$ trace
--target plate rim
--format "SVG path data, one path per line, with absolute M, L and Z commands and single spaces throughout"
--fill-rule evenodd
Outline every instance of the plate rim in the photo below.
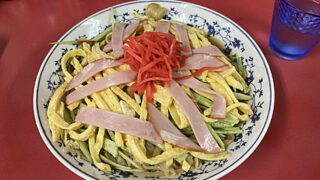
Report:
M 208 12 L 216 15 L 225 20 L 236 28 L 247 37 L 257 51 L 264 65 L 267 74 L 270 92 L 270 104 L 268 108 L 268 113 L 264 124 L 260 133 L 253 143 L 244 154 L 237 159 L 231 164 L 222 170 L 216 173 L 205 179 L 220 178 L 224 176 L 235 169 L 247 159 L 256 149 L 263 139 L 269 127 L 273 115 L 275 99 L 274 84 L 273 77 L 268 63 L 263 53 L 260 48 L 250 35 L 239 25 L 233 21 L 231 19 L 216 11 L 203 6 L 188 2 L 181 1 L 165 0 L 144 0 L 140 1 L 132 1 L 119 4 L 112 7 L 118 8 L 123 6 L 142 3 L 151 2 L 155 2 L 162 3 L 162 2 L 178 4 L 185 4 Z M 40 120 L 39 110 L 38 103 L 38 94 L 41 77 L 43 72 L 44 68 L 52 54 L 58 46 L 56 43 L 50 50 L 44 59 L 39 69 L 36 79 L 34 87 L 33 100 L 33 107 L 34 115 L 37 127 L 42 139 L 45 143 L 47 147 L 54 156 L 65 166 L 74 173 L 79 176 L 86 179 L 96 179 L 96 178 L 76 167 L 67 161 L 56 149 L 51 141 L 49 137 L 47 137 L 44 131 L 43 126 Z M 63 34 L 59 40 L 60 41 L 66 38 L 69 34 L 75 30 L 81 25 L 90 19 L 103 13 L 105 13 L 111 10 L 111 7 L 108 7 L 97 12 L 93 14 L 82 20 L 75 25 L 70 28 L 67 32 Z

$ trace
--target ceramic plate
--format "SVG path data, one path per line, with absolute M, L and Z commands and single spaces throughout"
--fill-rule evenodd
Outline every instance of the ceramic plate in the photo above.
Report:
M 211 178 L 215 179 L 219 178 L 233 170 L 249 157 L 264 137 L 270 123 L 274 106 L 274 86 L 270 70 L 266 60 L 263 54 L 255 42 L 242 28 L 226 17 L 219 13 L 207 8 L 193 4 L 177 1 L 159 1 L 158 3 L 169 10 L 165 18 L 180 21 L 204 30 L 218 41 L 225 47 L 224 52 L 232 55 L 236 53 L 241 57 L 244 65 L 248 72 L 248 77 L 247 81 L 252 89 L 253 100 L 251 101 L 251 105 L 254 112 L 250 122 L 245 123 L 242 127 L 245 133 L 237 135 L 233 143 L 228 147 L 228 151 L 232 153 L 231 158 L 224 160 L 208 162 L 201 166 L 201 168 L 189 171 L 176 178 L 177 179 L 207 179 Z M 99 170 L 91 164 L 78 158 L 76 153 L 65 153 L 63 150 L 65 145 L 61 142 L 55 143 L 52 142 L 46 113 L 49 100 L 56 88 L 60 86 L 63 82 L 60 63 L 61 57 L 68 51 L 75 48 L 75 46 L 69 45 L 55 45 L 50 51 L 44 60 L 40 69 L 35 83 L 34 92 L 34 111 L 36 123 L 40 133 L 45 143 L 56 158 L 73 172 L 86 179 L 107 179 L 138 178 L 130 173 L 114 170 L 110 173 L 106 173 Z M 60 41 L 65 41 L 78 39 L 82 37 L 91 38 L 111 25 L 110 8 L 107 8 L 85 19 L 76 25 L 63 35 Z M 143 13 L 145 8 L 150 2 L 142 1 L 135 1 L 117 5 L 114 8 L 117 21 L 125 22 L 129 22 L 135 19 L 134 12 Z

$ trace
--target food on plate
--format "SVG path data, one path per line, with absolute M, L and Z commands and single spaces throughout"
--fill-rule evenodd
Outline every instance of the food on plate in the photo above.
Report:
M 92 163 L 102 171 L 110 172 L 112 168 L 143 175 L 161 176 L 172 177 L 195 168 L 199 168 L 203 162 L 225 159 L 232 155 L 227 150 L 228 145 L 233 142 L 235 135 L 243 132 L 240 127 L 242 122 L 250 120 L 249 116 L 253 114 L 252 110 L 247 101 L 251 100 L 250 89 L 246 84 L 243 75 L 244 69 L 240 61 L 231 60 L 209 41 L 208 36 L 204 31 L 180 22 L 162 19 L 166 10 L 153 2 L 146 8 L 146 16 L 136 13 L 137 19 L 128 24 L 115 22 L 111 28 L 104 31 L 93 39 L 70 41 L 79 45 L 77 48 L 66 53 L 61 60 L 61 69 L 65 76 L 65 82 L 56 90 L 51 98 L 47 112 L 53 142 L 61 141 L 66 145 L 66 150 L 80 152 L 82 158 Z M 242 71 L 240 76 L 239 69 Z
M 145 13 L 148 17 L 155 19 L 153 20 L 158 20 L 162 19 L 165 14 L 167 11 L 167 9 L 160 6 L 159 4 L 155 3 L 150 3 L 147 7 Z

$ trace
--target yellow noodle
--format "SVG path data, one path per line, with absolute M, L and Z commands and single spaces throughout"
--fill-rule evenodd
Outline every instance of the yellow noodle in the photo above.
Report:
M 103 145 L 103 141 L 102 141 L 105 131 L 103 128 L 99 128 L 99 129 L 97 137 L 97 141 L 96 142 L 95 136 L 90 137 L 89 140 L 89 148 L 91 155 L 92 158 L 95 165 L 101 170 L 106 172 L 110 172 L 111 170 L 111 169 L 110 165 L 106 164 L 102 162 L 101 161 L 100 156 L 99 158 L 99 153 Z

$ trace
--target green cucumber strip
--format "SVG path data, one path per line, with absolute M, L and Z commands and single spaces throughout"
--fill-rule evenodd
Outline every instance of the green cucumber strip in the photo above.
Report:
M 181 155 L 176 158 L 173 159 L 175 160 L 179 163 L 182 164 L 184 160 L 188 157 L 188 153 L 185 153 Z
M 220 147 L 222 151 L 225 151 L 225 146 L 223 142 L 213 128 L 212 128 L 210 124 L 206 124 L 211 134 L 214 138 Z
M 197 104 L 202 105 L 208 107 L 206 108 L 212 107 L 213 103 L 213 101 L 193 91 L 191 91 L 191 95 L 196 102 Z
M 235 92 L 233 93 L 235 97 L 239 100 L 241 100 L 245 101 L 252 100 L 252 96 L 240 93 Z
M 112 32 L 112 27 L 111 27 L 107 28 L 107 29 L 103 31 L 92 39 L 93 41 L 100 42 L 103 40 L 104 40 L 105 36 L 111 32 Z
M 238 127 L 226 127 L 224 128 L 218 128 L 214 129 L 216 133 L 221 134 L 239 134 L 244 132 Z
M 118 148 L 115 143 L 115 142 L 109 139 L 105 138 L 104 145 L 103 144 L 103 149 L 109 153 L 114 157 L 116 158 L 118 155 Z
M 100 154 L 100 156 L 101 160 L 117 169 L 124 171 L 133 172 L 140 172 L 143 170 L 136 169 L 132 169 L 132 168 L 121 165 L 110 160 L 106 157 L 104 155 Z
M 114 29 L 115 24 L 114 11 L 114 7 L 111 7 L 110 14 L 111 14 L 111 18 L 112 26 L 111 25 L 112 28 L 112 32 Z
M 154 143 L 156 142 L 147 141 L 161 149 L 162 151 L 166 151 L 165 150 L 164 144 Z
M 85 142 L 81 141 L 77 141 L 78 145 L 79 143 L 80 150 L 86 158 L 86 159 L 92 163 L 93 162 L 88 146 L 89 145 Z
M 139 169 L 142 169 L 142 167 L 136 163 L 126 155 L 122 152 L 120 151 L 118 151 L 120 156 L 135 167 Z
M 74 122 L 74 121 L 71 116 L 70 112 L 66 107 L 64 110 L 64 120 L 68 123 L 70 124 Z

